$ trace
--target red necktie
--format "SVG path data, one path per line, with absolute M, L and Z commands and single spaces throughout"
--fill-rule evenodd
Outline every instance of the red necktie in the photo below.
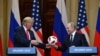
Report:
M 26 34 L 28 41 L 29 39 L 29 37 L 28 30 L 26 30 Z

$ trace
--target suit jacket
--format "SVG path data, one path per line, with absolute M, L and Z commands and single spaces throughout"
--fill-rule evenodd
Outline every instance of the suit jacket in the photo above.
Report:
M 66 36 L 64 40 L 64 44 L 63 42 L 62 46 L 60 46 L 56 49 L 62 51 L 66 51 L 68 54 L 66 55 L 71 56 L 90 56 L 92 55 L 87 55 L 75 54 L 70 54 L 68 53 L 69 51 L 69 47 L 73 46 L 77 47 L 82 46 L 88 46 L 88 44 L 86 40 L 85 35 L 80 33 L 76 32 L 74 38 L 72 42 L 70 40 L 70 35 Z
M 32 39 L 33 40 L 35 40 L 35 38 L 33 33 L 30 29 L 29 31 L 31 40 L 29 40 L 28 40 L 24 29 L 23 26 L 16 28 L 14 34 L 14 47 L 29 47 Z M 40 44 L 35 47 L 39 47 L 45 49 L 45 44 L 41 43 L 38 43 Z M 31 47 L 34 46 L 36 45 L 32 45 L 31 43 Z M 26 55 L 27 56 L 34 56 L 32 55 Z M 21 56 L 22 56 L 22 55 L 21 54 Z M 24 56 L 25 56 L 25 55 L 24 55 Z
M 80 33 L 76 32 L 74 38 L 72 42 L 70 40 L 70 36 L 69 35 L 65 37 L 64 42 L 61 47 L 60 45 L 57 49 L 58 50 L 63 50 L 61 51 L 68 50 L 70 46 L 76 46 L 74 47 L 83 46 L 88 46 L 88 44 L 86 40 L 85 35 Z
M 29 39 L 28 41 L 24 28 L 23 27 L 23 26 L 16 28 L 14 34 L 14 47 L 29 47 L 30 45 L 30 43 L 31 41 L 32 40 L 35 40 L 35 38 L 33 32 L 30 30 L 29 29 L 30 37 L 32 39 L 30 41 Z M 36 47 L 45 48 L 45 44 L 39 43 L 40 44 Z M 35 46 L 31 44 L 31 48 L 33 46 Z

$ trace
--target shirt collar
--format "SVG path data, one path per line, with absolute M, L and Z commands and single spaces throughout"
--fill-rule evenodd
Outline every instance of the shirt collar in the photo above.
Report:
M 24 30 L 26 31 L 28 29 L 23 25 Z
M 76 32 L 76 30 L 71 34 L 74 36 Z

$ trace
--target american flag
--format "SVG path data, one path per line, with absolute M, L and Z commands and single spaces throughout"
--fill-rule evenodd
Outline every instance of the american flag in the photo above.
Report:
M 86 12 L 85 1 L 83 0 L 79 0 L 78 15 L 77 26 L 77 30 L 82 33 L 85 34 L 86 38 L 87 41 L 90 46 L 89 37 L 89 31 L 87 25 L 88 25 L 87 20 Z
M 33 29 L 33 31 L 35 35 L 36 40 L 37 40 L 42 43 L 43 38 L 42 33 L 41 21 L 40 17 L 41 19 L 40 15 L 40 11 L 39 7 L 40 9 L 39 2 L 38 0 L 33 0 L 32 11 L 32 16 L 34 20 Z M 37 49 L 37 56 L 44 56 L 44 51 L 42 49 L 38 48 Z

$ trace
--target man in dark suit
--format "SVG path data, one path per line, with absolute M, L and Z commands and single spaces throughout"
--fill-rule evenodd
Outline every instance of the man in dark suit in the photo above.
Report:
M 34 34 L 32 31 L 33 30 L 30 30 L 34 22 L 34 20 L 30 17 L 25 17 L 22 22 L 23 25 L 22 26 L 15 29 L 14 36 L 14 47 L 34 47 L 32 46 L 43 48 L 43 49 L 48 48 L 48 44 L 44 45 L 46 44 L 40 43 L 35 39 Z M 20 55 L 20 54 L 16 56 L 33 56 L 33 54 L 32 55 L 30 54 L 26 54 Z M 34 55 L 35 56 L 36 56 L 36 54 Z
M 81 33 L 79 33 L 76 31 L 76 27 L 73 22 L 71 22 L 67 24 L 67 28 L 68 36 L 65 37 L 64 42 L 62 45 L 63 46 L 53 45 L 57 50 L 63 51 L 67 50 L 67 53 L 69 51 L 69 47 L 75 47 L 88 46 L 88 44 L 86 40 L 85 35 Z M 81 55 L 68 55 L 71 56 L 83 56 Z

